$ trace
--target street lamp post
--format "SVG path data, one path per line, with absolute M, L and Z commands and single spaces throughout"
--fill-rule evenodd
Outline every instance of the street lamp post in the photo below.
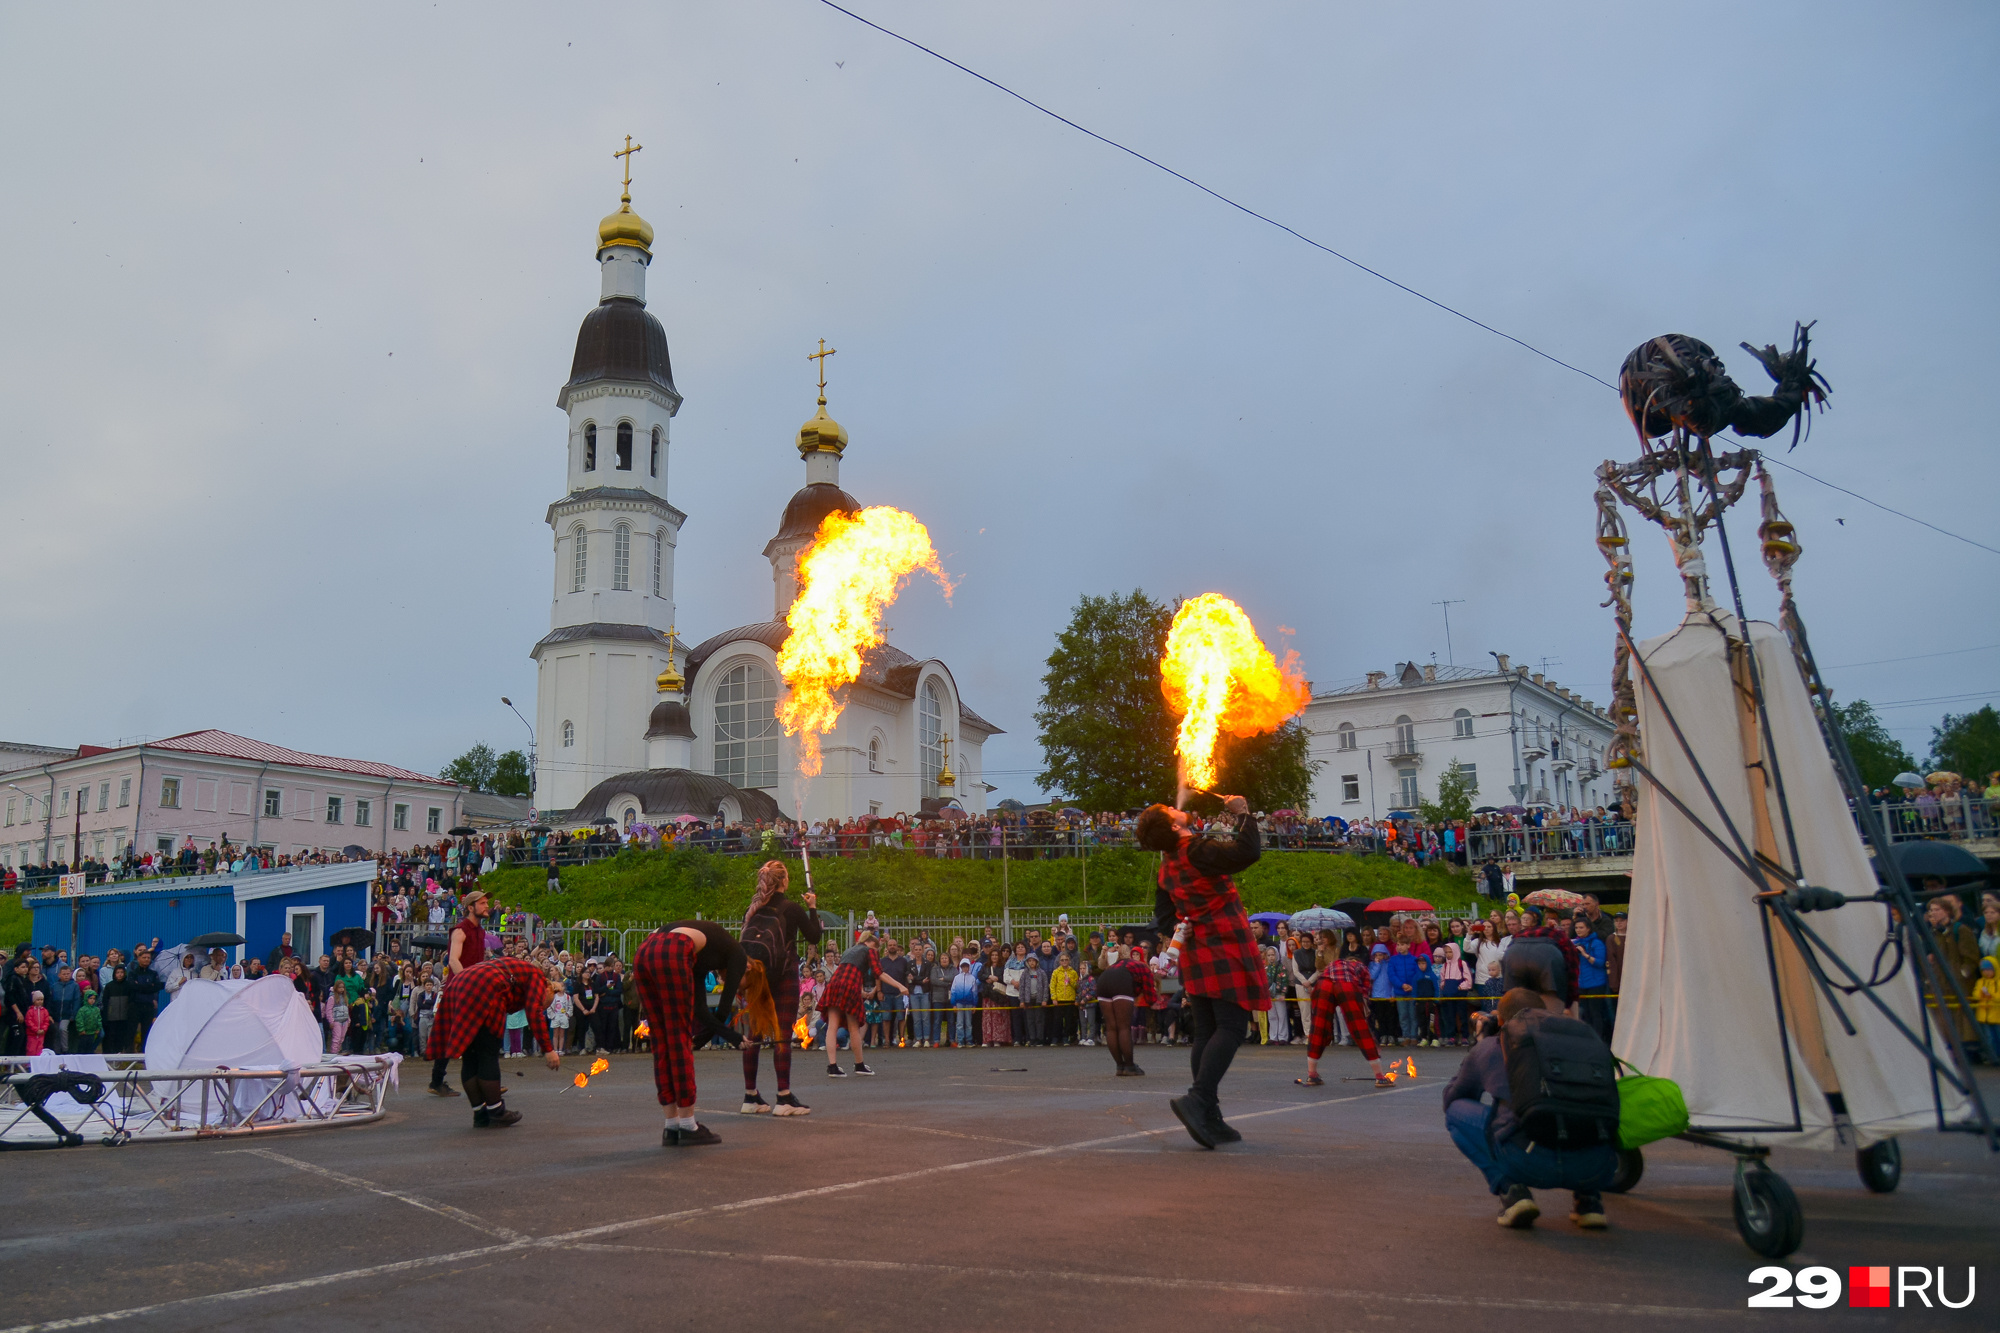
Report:
M 512 703 L 508 696 L 501 696 L 501 702 L 510 708 L 530 732 L 530 749 L 529 754 L 530 776 L 530 793 L 531 799 L 535 796 L 537 785 L 536 740 L 534 728 Z

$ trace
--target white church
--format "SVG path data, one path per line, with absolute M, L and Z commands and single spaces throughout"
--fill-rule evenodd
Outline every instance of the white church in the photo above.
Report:
M 984 814 L 983 742 L 1000 731 L 963 703 L 948 665 L 883 644 L 869 652 L 835 730 L 822 737 L 823 771 L 806 783 L 797 774 L 795 739 L 784 735 L 774 712 L 783 687 L 775 665 L 795 591 L 795 561 L 828 513 L 862 508 L 839 484 L 848 433 L 827 414 L 823 379 L 817 414 L 797 432 L 807 483 L 786 502 L 775 534 L 764 548 L 774 582 L 773 617 L 723 631 L 685 650 L 674 631 L 674 556 L 686 514 L 668 499 L 671 422 L 683 400 L 673 382 L 665 329 L 645 305 L 654 229 L 632 210 L 628 180 L 620 208 L 598 226 L 601 301 L 582 321 L 570 376 L 557 398 L 568 419 L 566 493 L 548 507 L 555 563 L 549 632 L 531 650 L 538 668 L 536 802 L 548 822 L 576 825 L 607 816 L 619 824 L 660 823 L 682 814 L 734 822 L 921 814 L 947 802 Z

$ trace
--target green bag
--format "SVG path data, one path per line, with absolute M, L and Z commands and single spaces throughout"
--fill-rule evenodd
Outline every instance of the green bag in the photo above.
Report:
M 1627 1062 L 1618 1059 L 1617 1064 L 1630 1072 L 1617 1079 L 1620 1108 L 1618 1139 L 1620 1148 L 1629 1150 L 1683 1133 L 1689 1128 L 1690 1118 L 1681 1089 L 1672 1080 L 1645 1075 Z

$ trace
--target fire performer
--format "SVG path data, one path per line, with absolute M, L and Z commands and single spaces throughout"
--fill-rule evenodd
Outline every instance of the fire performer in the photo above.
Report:
M 1163 936 L 1184 922 L 1179 964 L 1192 1034 L 1191 1061 L 1195 1079 L 1188 1092 L 1169 1104 L 1192 1138 L 1205 1149 L 1242 1138 L 1221 1119 L 1218 1087 L 1246 1033 L 1251 1013 L 1270 1008 L 1260 956 L 1232 876 L 1258 861 L 1261 850 L 1257 824 L 1242 796 L 1222 797 L 1225 810 L 1236 818 L 1234 836 L 1194 835 L 1186 812 L 1157 804 L 1147 808 L 1136 823 L 1135 834 L 1140 847 L 1163 853 L 1155 904 L 1155 924 Z
M 1319 956 L 1330 961 L 1314 978 L 1311 989 L 1312 1008 L 1306 1075 L 1294 1081 L 1301 1086 L 1320 1087 L 1324 1081 L 1318 1071 L 1320 1057 L 1336 1032 L 1335 1011 L 1344 1015 L 1356 1045 L 1367 1059 L 1378 1087 L 1392 1087 L 1394 1082 L 1385 1076 L 1376 1042 L 1368 1022 L 1366 1006 L 1370 990 L 1370 976 L 1365 966 L 1355 957 L 1343 956 L 1338 932 L 1325 930 L 1317 932 Z
M 742 1038 L 726 1024 L 748 961 L 742 948 L 724 927 L 710 921 L 683 921 L 654 931 L 639 946 L 632 971 L 649 1027 L 658 1100 L 665 1110 L 662 1146 L 696 1146 L 720 1143 L 720 1137 L 695 1119 L 696 1085 L 692 1060 L 694 1041 L 716 1037 L 735 1047 Z M 711 1012 L 701 983 L 710 971 L 723 978 L 718 1007 Z
M 1098 1000 L 1107 1049 L 1114 1059 L 1117 1076 L 1143 1076 L 1145 1071 L 1133 1062 L 1135 1015 L 1148 1011 L 1158 997 L 1157 982 L 1144 956 L 1144 945 L 1136 943 L 1123 949 L 1117 961 L 1103 971 L 1098 978 Z
M 849 1035 L 850 1050 L 856 1061 L 853 1073 L 870 1077 L 875 1073 L 861 1058 L 865 1016 L 864 992 L 878 986 L 881 975 L 874 930 L 864 928 L 859 932 L 856 944 L 841 955 L 839 964 L 822 992 L 818 1007 L 825 1017 L 829 1077 L 848 1077 L 839 1064 L 839 1034 L 844 1024 Z
M 811 1110 L 791 1092 L 791 1034 L 796 1023 L 800 992 L 798 939 L 817 944 L 823 936 L 822 922 L 816 910 L 816 896 L 808 887 L 802 905 L 787 899 L 788 870 L 774 859 L 760 866 L 756 890 L 744 920 L 741 942 L 748 959 L 746 967 L 746 992 L 754 1030 L 763 1008 L 753 990 L 761 983 L 769 991 L 773 1032 L 755 1031 L 742 1047 L 745 1084 L 743 1114 L 806 1115 Z M 777 1088 L 775 1107 L 764 1102 L 758 1090 L 760 1055 L 766 1037 L 771 1041 Z
M 524 1009 L 529 1031 L 545 1050 L 548 1069 L 560 1070 L 560 1056 L 554 1051 L 546 1017 L 552 989 L 542 970 L 524 959 L 499 957 L 467 966 L 447 979 L 437 1005 L 427 1054 L 441 1066 L 452 1057 L 461 1057 L 461 1083 L 473 1109 L 473 1125 L 478 1128 L 511 1126 L 522 1119 L 521 1113 L 505 1107 L 505 1088 L 499 1061 L 507 1015 Z

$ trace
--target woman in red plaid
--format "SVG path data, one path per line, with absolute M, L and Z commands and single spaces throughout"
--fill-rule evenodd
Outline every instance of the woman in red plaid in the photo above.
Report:
M 1194 1081 L 1187 1094 L 1169 1103 L 1193 1139 L 1207 1149 L 1242 1137 L 1221 1119 L 1218 1087 L 1247 1031 L 1250 1014 L 1270 1008 L 1261 958 L 1231 875 L 1255 863 L 1261 852 L 1257 825 L 1243 797 L 1223 797 L 1225 810 L 1236 819 L 1233 837 L 1212 832 L 1196 838 L 1185 812 L 1161 805 L 1150 806 L 1138 819 L 1134 832 L 1141 847 L 1163 853 L 1155 905 L 1155 924 L 1163 935 L 1182 923 L 1176 934 L 1180 969 L 1191 1034 Z
M 843 1025 L 849 1033 L 850 1048 L 856 1059 L 854 1074 L 867 1076 L 875 1072 L 860 1058 L 865 1016 L 864 993 L 877 984 L 881 974 L 873 929 L 860 930 L 856 944 L 841 955 L 839 964 L 821 994 L 818 1007 L 825 1017 L 829 1077 L 847 1077 L 838 1060 L 838 1035 Z
M 560 1057 L 554 1050 L 546 1019 L 552 984 L 539 968 L 524 959 L 499 957 L 474 964 L 447 978 L 436 1007 L 427 1056 L 440 1064 L 452 1057 L 461 1057 L 461 1083 L 473 1107 L 475 1127 L 505 1127 L 519 1122 L 521 1113 L 507 1109 L 499 1059 L 507 1015 L 524 1009 L 528 1028 L 546 1052 L 546 1063 L 551 1070 L 560 1070 Z
M 1367 968 L 1359 959 L 1343 949 L 1337 932 L 1321 930 L 1318 934 L 1318 957 L 1331 960 L 1315 977 L 1312 984 L 1312 1024 L 1309 1037 L 1306 1075 L 1294 1081 L 1303 1086 L 1322 1086 L 1324 1081 L 1318 1071 L 1320 1056 L 1336 1031 L 1334 1016 L 1337 1009 L 1345 1017 L 1356 1044 L 1368 1060 L 1378 1087 L 1394 1086 L 1384 1075 L 1378 1047 L 1368 1023 L 1366 1008 L 1372 982 Z
M 656 930 L 641 943 L 634 960 L 633 977 L 650 1030 L 658 1100 L 665 1110 L 662 1146 L 698 1146 L 719 1143 L 721 1138 L 695 1118 L 696 1085 L 692 1060 L 694 1041 L 718 1037 L 734 1047 L 742 1038 L 723 1021 L 732 1013 L 735 994 L 744 973 L 747 956 L 725 928 L 713 922 L 689 921 Z M 711 971 L 723 977 L 722 991 L 715 1012 L 708 1007 L 702 979 Z

